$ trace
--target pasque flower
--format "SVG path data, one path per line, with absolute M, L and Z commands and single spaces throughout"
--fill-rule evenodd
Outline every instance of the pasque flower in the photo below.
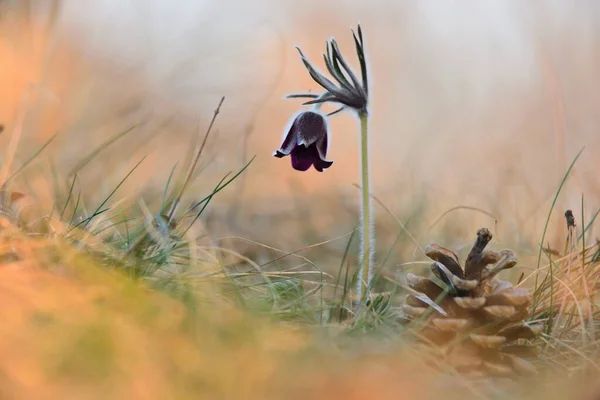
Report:
M 316 111 L 303 111 L 296 116 L 279 149 L 274 152 L 274 156 L 280 158 L 287 156 L 291 156 L 292 164 L 293 168 L 300 171 L 307 171 L 312 165 L 317 171 L 322 172 L 333 164 L 333 161 L 326 160 L 326 156 L 328 148 L 328 129 L 326 116 Z
M 356 296 L 362 300 L 355 303 L 356 308 L 361 303 L 366 304 L 372 278 L 375 241 L 371 202 L 368 154 L 368 115 L 369 89 L 366 54 L 364 48 L 364 42 L 361 28 L 358 26 L 357 34 L 352 31 L 360 68 L 360 79 L 345 59 L 335 39 L 327 41 L 326 51 L 323 55 L 325 65 L 330 77 L 318 71 L 299 48 L 300 57 L 307 71 L 313 80 L 325 90 L 320 94 L 292 94 L 289 98 L 309 98 L 303 105 L 313 105 L 315 111 L 305 111 L 296 116 L 279 150 L 273 154 L 277 157 L 291 156 L 293 168 L 306 172 L 313 164 L 316 170 L 322 171 L 332 165 L 332 161 L 326 161 L 328 138 L 326 116 L 318 112 L 323 103 L 334 103 L 340 105 L 339 109 L 327 115 L 329 116 L 345 109 L 350 109 L 358 116 L 361 124 L 360 134 L 361 192 L 360 278 L 357 283 Z

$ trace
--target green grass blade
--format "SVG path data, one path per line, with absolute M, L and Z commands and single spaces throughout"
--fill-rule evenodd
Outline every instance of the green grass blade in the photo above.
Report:
M 29 158 L 27 159 L 23 165 L 16 170 L 13 174 L 9 176 L 3 184 L 2 187 L 4 188 L 8 182 L 14 178 L 17 175 L 33 161 L 51 142 L 56 138 L 57 134 L 55 134 L 40 148 Z
M 78 175 L 76 173 L 73 177 L 73 179 L 69 190 L 68 195 L 61 212 L 60 215 L 60 219 L 62 222 L 64 215 L 64 214 L 72 197 L 73 192 L 74 188 Z
M 175 163 L 175 164 L 171 170 L 166 183 L 161 202 L 160 211 L 161 215 L 164 211 L 164 209 L 166 201 L 168 190 L 175 171 L 179 163 Z
M 585 250 L 586 252 L 585 243 L 585 230 L 583 230 L 581 235 L 582 245 L 582 266 L 585 266 Z M 581 200 L 581 226 L 585 228 L 584 213 L 584 196 L 582 193 Z M 584 277 L 582 277 L 583 280 L 587 279 Z
M 554 310 L 554 268 L 555 264 L 552 260 L 551 255 L 545 251 L 543 252 L 548 256 L 549 263 L 550 285 L 549 283 L 550 293 L 550 303 L 548 319 L 546 323 L 546 333 L 549 334 L 552 332 L 553 323 L 554 315 L 553 308 Z
M 88 164 L 100 153 L 109 146 L 125 136 L 136 128 L 141 124 L 139 123 L 127 129 L 110 138 L 105 142 L 95 149 L 75 165 L 68 176 L 76 174 Z
M 595 221 L 597 217 L 600 212 L 600 209 L 598 209 L 589 222 L 585 227 L 585 228 L 582 232 L 578 237 L 577 239 L 578 241 L 582 239 L 584 234 L 589 230 Z M 582 226 L 584 226 L 583 221 L 582 222 Z
M 76 203 L 71 217 L 69 223 L 70 226 L 74 224 L 73 223 L 77 214 L 81 200 L 81 191 L 79 191 Z
M 584 149 L 583 147 L 577 154 L 564 175 L 557 191 L 552 202 L 545 224 L 542 236 L 540 243 L 541 243 L 537 259 L 536 270 L 539 270 L 543 248 L 543 244 L 545 240 L 551 216 L 559 196 L 566 181 L 570 173 L 576 162 L 582 153 Z M 535 286 L 533 287 L 537 288 L 539 275 L 536 275 Z M 534 307 L 532 310 L 532 316 L 535 311 Z
M 183 234 L 187 233 L 187 232 L 196 221 L 202 213 L 207 206 L 210 201 L 215 195 L 226 187 L 231 183 L 247 169 L 254 160 L 256 156 L 255 156 L 239 171 L 232 177 L 227 181 L 221 185 L 217 185 L 211 194 L 207 196 L 203 199 L 191 207 L 190 212 L 199 206 L 204 203 L 204 205 L 201 210 L 197 213 L 189 227 L 185 230 Z
M 173 203 L 171 204 L 169 212 L 167 214 L 167 221 L 170 223 L 175 213 L 184 194 L 184 193 L 191 181 L 207 142 L 209 136 L 212 131 L 212 128 L 215 122 L 220 111 L 222 105 L 226 97 L 223 96 L 214 112 L 213 116 L 205 134 L 202 142 L 198 150 L 195 155 L 194 159 L 189 169 L 183 184 L 179 190 L 177 195 Z
M 123 184 L 139 166 L 145 159 L 146 157 L 145 155 L 127 174 L 118 184 L 113 190 L 96 209 L 97 210 L 92 213 L 93 214 L 76 225 L 72 229 L 77 227 L 80 225 L 87 226 L 91 220 L 97 216 L 105 205 L 112 197 Z M 107 210 L 101 211 L 103 212 Z
M 346 271 L 344 281 L 344 288 L 341 301 L 340 308 L 339 319 L 339 323 L 341 323 L 343 318 L 343 310 L 344 306 L 349 290 L 350 285 L 349 287 L 348 277 L 350 268 L 350 264 L 348 261 L 346 264 Z
M 340 267 L 338 271 L 338 275 L 337 275 L 334 288 L 333 297 L 335 299 L 336 294 L 339 283 L 343 269 L 344 269 L 344 265 L 346 262 L 347 256 L 349 252 L 352 242 L 356 232 L 356 228 L 355 230 L 353 230 L 349 239 L 347 243 L 340 263 Z

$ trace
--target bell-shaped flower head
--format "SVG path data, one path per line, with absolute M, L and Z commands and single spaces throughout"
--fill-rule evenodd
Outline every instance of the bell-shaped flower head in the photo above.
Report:
M 296 115 L 287 134 L 285 136 L 280 148 L 274 152 L 274 156 L 280 158 L 287 156 L 291 156 L 292 164 L 293 168 L 300 171 L 307 171 L 312 165 L 317 171 L 322 172 L 333 164 L 333 161 L 328 161 L 326 158 L 328 147 L 328 124 L 325 116 L 317 111 L 304 111 Z

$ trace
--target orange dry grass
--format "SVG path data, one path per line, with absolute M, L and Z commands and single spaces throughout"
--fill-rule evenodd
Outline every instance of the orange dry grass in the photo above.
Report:
M 418 351 L 394 350 L 395 346 L 375 343 L 367 346 L 368 352 L 352 347 L 338 348 L 339 340 L 314 340 L 295 328 L 253 318 L 234 307 L 221 297 L 202 299 L 195 314 L 190 314 L 181 303 L 105 267 L 58 239 L 25 236 L 5 221 L 0 232 L 0 300 L 3 318 L 0 329 L 0 399 L 65 399 L 222 399 L 415 399 L 436 397 L 469 399 L 486 398 L 489 389 L 471 384 L 460 377 L 438 372 L 424 364 L 426 355 Z M 546 377 L 526 382 L 517 393 L 530 392 L 532 396 L 512 398 L 561 398 L 566 392 L 573 398 L 586 399 L 594 380 L 590 375 L 576 391 L 571 390 L 576 383 L 559 380 L 552 392 L 541 391 L 538 386 Z
M 73 399 L 80 398 L 143 399 L 228 398 L 265 398 L 271 381 L 287 354 L 304 346 L 305 340 L 295 330 L 259 324 L 223 302 L 214 309 L 204 308 L 199 315 L 191 317 L 180 303 L 161 294 L 153 292 L 121 275 L 98 267 L 92 260 L 61 243 L 51 239 L 32 239 L 4 229 L 2 233 L 4 254 L 10 246 L 13 258 L 18 257 L 20 261 L 4 265 L 0 270 L 0 299 L 3 319 L 0 329 L 0 398 Z

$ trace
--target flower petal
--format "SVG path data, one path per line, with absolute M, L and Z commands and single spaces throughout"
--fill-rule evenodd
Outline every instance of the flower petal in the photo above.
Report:
M 333 163 L 333 161 L 329 161 L 321 159 L 317 159 L 314 164 L 315 169 L 320 172 L 322 172 L 326 169 L 330 167 Z
M 307 147 L 303 145 L 298 145 L 300 146 L 295 147 L 291 154 L 293 168 L 300 171 L 305 171 L 309 169 L 318 159 L 318 153 L 315 146 L 311 146 Z
M 325 160 L 326 158 L 328 147 L 328 135 L 326 134 L 316 142 L 316 146 L 320 159 Z
M 297 143 L 298 137 L 298 129 L 297 118 L 290 128 L 281 145 L 279 149 L 274 152 L 273 156 L 281 158 L 290 154 Z
M 311 111 L 306 111 L 297 116 L 294 123 L 297 127 L 297 144 L 302 145 L 309 146 L 317 142 L 327 135 L 327 124 L 325 118 L 321 114 Z

